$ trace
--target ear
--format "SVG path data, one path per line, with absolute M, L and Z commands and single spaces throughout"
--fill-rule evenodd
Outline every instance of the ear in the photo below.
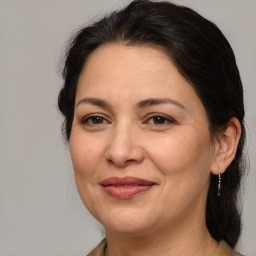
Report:
M 225 130 L 219 134 L 217 135 L 215 143 L 215 158 L 212 164 L 211 173 L 215 175 L 218 175 L 219 170 L 223 173 L 224 173 L 235 157 L 239 140 L 241 135 L 241 125 L 238 119 L 234 117 L 232 117 L 229 122 Z

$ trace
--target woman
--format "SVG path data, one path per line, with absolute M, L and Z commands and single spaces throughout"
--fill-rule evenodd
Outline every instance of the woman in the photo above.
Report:
M 106 237 L 89 255 L 173 255 L 239 255 L 232 250 L 236 244 L 241 230 L 241 221 L 237 206 L 237 195 L 243 170 L 242 161 L 242 152 L 245 136 L 244 123 L 243 89 L 233 52 L 225 37 L 215 25 L 190 9 L 167 2 L 155 2 L 139 0 L 133 2 L 122 10 L 113 13 L 90 26 L 84 28 L 75 36 L 67 53 L 63 75 L 65 82 L 59 96 L 59 108 L 65 118 L 64 129 L 66 138 L 69 142 L 77 187 L 82 201 L 90 212 L 105 227 Z

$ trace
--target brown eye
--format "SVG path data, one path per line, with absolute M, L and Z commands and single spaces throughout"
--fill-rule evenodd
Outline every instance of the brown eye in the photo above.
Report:
M 156 116 L 152 118 L 153 123 L 156 124 L 165 124 L 167 120 L 165 120 L 167 119 L 161 116 Z
M 174 123 L 176 122 L 172 119 L 164 115 L 157 114 L 152 116 L 148 119 L 148 123 L 156 125 L 164 125 Z
M 104 118 L 100 116 L 93 116 L 95 117 L 91 117 L 91 122 L 94 124 L 100 124 L 104 122 Z
M 84 118 L 81 122 L 81 123 L 87 125 L 85 124 L 90 125 L 96 125 L 105 124 L 109 122 L 104 118 L 105 117 L 94 115 L 96 116 L 91 116 Z

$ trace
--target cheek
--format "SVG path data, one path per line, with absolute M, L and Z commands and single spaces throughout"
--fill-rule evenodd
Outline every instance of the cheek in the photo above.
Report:
M 201 175 L 205 174 L 207 176 L 209 175 L 212 158 L 210 141 L 209 140 L 208 134 L 193 132 L 186 132 L 182 133 L 178 133 L 164 137 L 155 141 L 151 141 L 150 148 L 148 152 L 150 158 L 165 177 L 172 176 L 179 176 L 181 177 L 185 175 Z
M 102 141 L 94 138 L 88 138 L 88 137 L 78 133 L 76 134 L 74 133 L 70 138 L 70 150 L 71 156 L 74 172 L 77 189 L 79 193 L 81 199 L 88 210 L 95 216 L 97 205 L 102 204 L 99 201 L 100 196 L 98 196 L 99 190 L 98 192 L 99 172 L 96 170 L 102 171 L 103 168 L 99 164 L 101 160 L 102 156 L 102 147 L 103 149 Z
M 84 179 L 84 181 L 89 181 L 88 177 L 91 177 L 95 171 L 95 169 L 100 160 L 102 156 L 102 146 L 100 140 L 89 138 L 84 136 L 80 134 L 71 134 L 70 141 L 70 152 L 76 179 Z
M 148 151 L 150 159 L 154 164 L 162 177 L 162 182 L 164 185 L 162 188 L 162 200 L 163 207 L 162 212 L 165 212 L 169 214 L 179 215 L 183 211 L 196 203 L 200 199 L 200 203 L 204 202 L 207 195 L 210 174 L 211 152 L 211 148 L 209 143 L 207 137 L 199 139 L 194 136 L 178 136 L 166 138 L 157 142 L 153 143 L 150 151 Z

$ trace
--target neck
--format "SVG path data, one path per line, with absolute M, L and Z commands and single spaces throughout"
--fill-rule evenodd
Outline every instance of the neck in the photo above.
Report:
M 181 238 L 167 237 L 162 235 L 158 235 L 157 237 L 150 236 L 144 237 L 120 237 L 113 239 L 115 237 L 109 238 L 107 235 L 107 242 L 108 246 L 106 251 L 105 256 L 116 256 L 120 255 L 127 256 L 142 256 L 147 255 L 152 256 L 156 255 L 167 256 L 189 256 L 193 255 L 202 256 L 212 256 L 216 250 L 218 245 L 217 241 L 212 238 L 208 232 L 203 232 L 206 234 L 199 237 L 197 232 L 196 234 L 193 233 L 189 234 L 189 236 Z
M 184 217 L 182 221 L 181 221 L 171 225 L 166 225 L 155 230 L 151 229 L 150 232 L 146 232 L 137 234 L 124 234 L 116 233 L 106 229 L 106 234 L 108 247 L 105 256 L 116 256 L 120 255 L 127 256 L 142 256 L 147 255 L 152 256 L 156 255 L 167 256 L 189 256 L 193 255 L 200 256 L 212 256 L 217 248 L 218 242 L 211 237 L 205 224 L 205 220 L 203 216 L 198 216 L 198 221 L 192 222 L 190 218 L 184 222 Z

